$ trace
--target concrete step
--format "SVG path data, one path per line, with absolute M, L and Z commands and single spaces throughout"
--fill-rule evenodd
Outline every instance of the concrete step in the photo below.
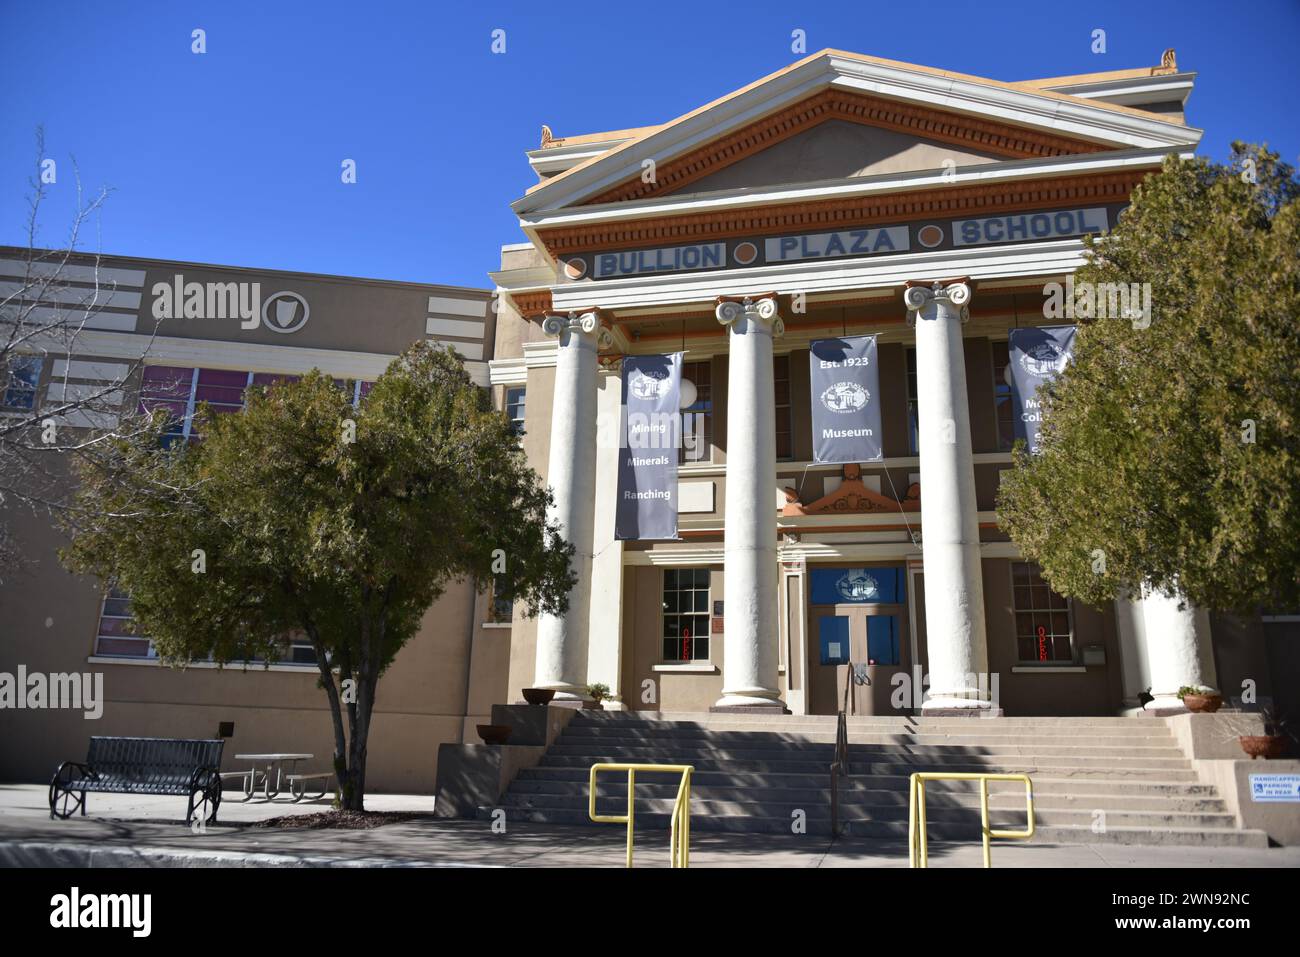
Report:
M 847 716 L 846 723 L 850 730 L 858 729 L 897 733 L 901 730 L 912 731 L 970 733 L 995 733 L 1012 730 L 1022 733 L 1035 732 L 1070 734 L 1086 730 L 1119 735 L 1144 735 L 1168 733 L 1166 721 L 1156 718 L 1089 717 L 920 718 L 909 716 Z M 571 729 L 586 726 L 616 726 L 671 729 L 696 729 L 786 731 L 835 729 L 837 722 L 837 715 L 788 715 L 682 714 L 676 717 L 654 712 L 583 711 L 578 714 L 570 725 Z
M 1130 768 L 1114 766 L 1080 767 L 1072 764 L 1054 765 L 1047 762 L 1026 762 L 1018 765 L 1010 761 L 1002 761 L 995 765 L 976 763 L 893 763 L 883 761 L 869 763 L 851 762 L 848 776 L 865 778 L 896 777 L 906 782 L 911 774 L 919 772 L 1024 773 L 1035 779 L 1042 777 L 1109 780 L 1166 781 L 1193 783 L 1197 781 L 1196 772 L 1188 768 Z M 829 765 L 822 762 L 697 761 L 690 762 L 697 778 L 700 774 L 717 774 L 721 779 L 743 786 L 761 786 L 756 783 L 773 775 L 797 777 L 809 781 L 829 783 Z M 580 769 L 585 777 L 593 761 L 572 756 L 546 756 L 537 768 Z M 655 775 L 642 772 L 638 780 L 653 780 Z
M 1245 829 L 1109 826 L 1103 831 L 1096 831 L 1089 825 L 1050 825 L 1036 829 L 1034 842 L 1080 844 L 1099 843 L 1213 846 L 1268 847 L 1265 832 Z M 700 816 L 692 815 L 691 832 L 711 831 L 716 832 L 792 834 L 792 819 L 782 817 Z M 507 811 L 507 820 L 535 823 L 616 827 L 620 825 L 596 825 L 589 821 L 586 809 L 516 807 Z M 909 824 L 905 819 L 896 821 L 854 821 L 846 824 L 844 834 L 906 842 Z M 929 841 L 979 842 L 977 820 L 973 828 L 967 823 L 934 822 L 926 824 Z M 668 814 L 646 813 L 635 816 L 637 829 L 667 830 L 671 821 Z M 812 839 L 830 837 L 829 819 L 807 818 L 805 834 Z M 488 821 L 494 808 L 479 808 L 479 817 Z M 994 846 L 1005 842 L 994 840 Z
M 1089 746 L 1107 748 L 1161 748 L 1177 750 L 1177 743 L 1171 735 L 1128 735 L 1119 740 L 1104 735 L 1078 734 L 1049 736 L 1007 732 L 990 734 L 869 732 L 849 729 L 849 743 L 858 745 L 933 746 L 1022 746 L 1026 747 Z M 745 740 L 751 740 L 754 746 L 794 747 L 817 744 L 834 744 L 836 736 L 835 728 L 797 732 L 751 731 L 700 729 L 652 729 L 641 732 L 621 727 L 584 725 L 567 728 L 560 741 L 571 744 L 602 741 L 620 745 L 642 743 L 706 744 L 723 746 Z
M 1213 786 L 1198 784 L 1193 772 L 1187 772 L 1181 780 L 1142 779 L 1129 776 L 1051 777 L 1036 775 L 1032 777 L 1035 794 L 1122 795 L 1217 797 Z M 752 788 L 768 790 L 780 788 L 806 788 L 828 793 L 829 775 L 825 768 L 811 774 L 771 774 L 751 773 L 739 775 L 721 772 L 697 771 L 692 775 L 693 789 L 707 786 Z M 579 785 L 585 788 L 589 778 L 587 770 L 579 767 L 539 767 L 521 770 L 516 783 L 542 782 L 559 787 Z M 850 776 L 840 778 L 841 793 L 857 790 L 894 790 L 907 794 L 909 774 L 888 775 L 883 773 Z M 941 781 L 927 784 L 929 794 L 961 792 L 978 793 L 975 781 Z M 1002 787 L 1015 794 L 1018 784 L 993 782 L 990 786 L 990 794 L 997 794 Z M 637 784 L 638 789 L 655 786 L 655 776 L 641 776 Z
M 1118 794 L 1082 794 L 1046 791 L 1035 784 L 1035 806 L 1060 810 L 1148 811 L 1198 813 L 1227 813 L 1226 805 L 1220 798 L 1199 796 Z M 829 789 L 825 787 L 752 788 L 692 785 L 692 797 L 701 801 L 770 801 L 808 807 L 829 802 Z M 908 791 L 904 785 L 894 788 L 840 788 L 841 805 L 860 807 L 908 806 Z M 509 792 L 518 795 L 578 795 L 586 801 L 586 782 L 522 779 Z M 978 808 L 979 796 L 975 789 L 943 793 L 932 789 L 927 792 L 928 806 L 957 806 Z M 1023 790 L 1012 790 L 1005 793 L 990 793 L 990 807 L 1002 809 L 1024 810 Z M 637 798 L 675 799 L 677 785 L 637 784 Z M 624 800 L 625 788 L 612 783 L 601 783 L 600 796 Z
M 1089 756 L 944 754 L 850 754 L 851 773 L 867 773 L 878 767 L 906 767 L 909 773 L 931 771 L 960 771 L 1022 773 L 1047 769 L 1100 770 L 1120 770 L 1144 772 L 1190 770 L 1190 763 L 1186 758 L 1170 757 Z M 829 772 L 830 752 L 805 756 L 801 751 L 748 750 L 689 752 L 673 749 L 646 749 L 574 752 L 552 745 L 542 762 L 550 766 L 589 766 L 599 763 L 649 763 L 690 765 L 699 770 L 750 770 L 780 772 L 785 771 L 809 773 Z
M 1231 828 L 1236 819 L 1228 813 L 1160 811 L 1110 810 L 1100 818 L 1090 809 L 1040 807 L 1035 805 L 1035 821 L 1045 826 L 1090 825 L 1097 820 L 1108 826 L 1130 826 L 1196 828 Z M 825 798 L 814 802 L 784 802 L 751 796 L 748 800 L 710 800 L 693 797 L 691 804 L 692 818 L 726 816 L 793 819 L 798 812 L 810 819 L 830 819 L 831 809 Z M 586 795 L 512 794 L 497 805 L 505 808 L 585 810 L 588 806 Z M 910 810 L 906 804 L 868 805 L 844 803 L 840 810 L 842 820 L 906 821 Z M 978 828 L 980 817 L 979 806 L 953 806 L 927 801 L 927 821 L 933 823 L 970 823 Z M 1026 823 L 1024 801 L 1017 807 L 991 807 L 991 823 L 994 828 L 1019 829 Z M 674 799 L 637 796 L 636 818 L 646 814 L 670 815 Z M 626 801 L 621 797 L 597 798 L 597 812 L 604 815 L 620 815 L 626 812 Z
M 835 749 L 835 736 L 828 741 L 781 741 L 758 735 L 742 735 L 723 740 L 673 739 L 642 739 L 638 737 L 579 737 L 564 735 L 550 747 L 555 754 L 589 754 L 618 752 L 622 754 L 692 754 L 706 756 L 712 754 L 752 754 L 759 758 L 777 754 L 804 754 L 830 760 Z M 882 744 L 855 741 L 849 737 L 849 753 L 866 759 L 882 754 L 910 754 L 943 757 L 947 755 L 1035 755 L 1039 757 L 1085 757 L 1112 758 L 1116 749 L 1112 746 L 1081 744 L 1077 738 L 1056 745 L 1038 744 L 1010 744 L 988 741 L 953 744 L 949 742 L 889 742 Z M 1122 753 L 1131 758 L 1141 757 L 1183 759 L 1183 752 L 1171 743 L 1163 745 L 1124 745 Z

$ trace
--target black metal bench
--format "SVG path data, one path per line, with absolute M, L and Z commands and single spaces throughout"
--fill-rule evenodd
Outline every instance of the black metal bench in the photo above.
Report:
M 186 795 L 188 799 L 186 823 L 190 823 L 196 816 L 207 823 L 215 823 L 222 789 L 219 767 L 225 740 L 91 737 L 86 762 L 65 761 L 50 782 L 49 803 L 52 818 L 67 819 L 79 810 L 85 816 L 87 791 L 118 793 L 166 795 Z

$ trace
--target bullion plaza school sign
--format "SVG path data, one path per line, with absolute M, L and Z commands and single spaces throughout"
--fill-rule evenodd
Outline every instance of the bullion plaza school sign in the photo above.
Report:
M 747 238 L 652 248 L 574 254 L 564 259 L 562 274 L 568 281 L 620 279 L 652 275 L 753 267 L 829 259 L 873 257 L 895 254 L 1068 239 L 1107 232 L 1125 205 L 1115 205 L 1036 211 L 978 218 L 948 219 L 756 238 Z

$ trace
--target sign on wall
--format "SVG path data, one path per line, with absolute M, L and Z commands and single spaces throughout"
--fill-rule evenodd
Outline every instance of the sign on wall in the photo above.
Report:
M 682 369 L 682 352 L 668 355 L 627 356 L 623 361 L 622 400 L 624 415 L 620 452 L 615 537 L 619 540 L 678 540 L 678 452 L 681 437 L 679 404 Z
M 821 463 L 852 463 L 883 460 L 876 340 L 875 335 L 818 340 L 810 343 L 811 397 L 814 461 Z
M 1252 801 L 1264 803 L 1277 802 L 1289 802 L 1300 803 L 1300 774 L 1250 774 L 1249 782 Z
M 617 250 L 597 250 L 564 255 L 560 276 L 567 282 L 615 280 L 661 274 L 754 268 L 799 262 L 811 264 L 824 260 L 850 260 L 990 245 L 1008 245 L 1074 238 L 1106 231 L 1125 204 L 1106 206 L 1044 210 L 978 218 L 939 218 L 828 231 L 802 232 L 770 236 L 753 235 L 683 245 Z
M 1016 437 L 1024 439 L 1030 453 L 1037 452 L 1040 442 L 1042 418 L 1040 387 L 1053 380 L 1064 370 L 1072 355 L 1076 330 L 1076 326 L 1057 326 L 1053 327 L 1033 327 L 1013 329 L 1009 335 L 1009 370 L 1015 432 Z
M 810 573 L 810 594 L 809 603 L 813 605 L 827 605 L 849 603 L 860 604 L 903 604 L 906 600 L 905 569 L 899 566 L 892 567 L 830 568 L 814 567 Z

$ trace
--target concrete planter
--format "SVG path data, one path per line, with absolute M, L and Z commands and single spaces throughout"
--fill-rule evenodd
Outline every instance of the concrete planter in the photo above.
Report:
M 1216 713 L 1224 702 L 1219 694 L 1186 694 L 1182 699 L 1184 705 L 1188 711 L 1195 713 Z
M 1243 750 L 1252 760 L 1261 757 L 1268 759 L 1277 759 L 1282 757 L 1285 747 L 1286 738 L 1281 735 L 1255 735 L 1251 736 L 1239 736 L 1239 741 Z
M 488 745 L 504 745 L 509 738 L 513 729 L 510 725 L 476 724 L 477 732 L 484 743 Z

